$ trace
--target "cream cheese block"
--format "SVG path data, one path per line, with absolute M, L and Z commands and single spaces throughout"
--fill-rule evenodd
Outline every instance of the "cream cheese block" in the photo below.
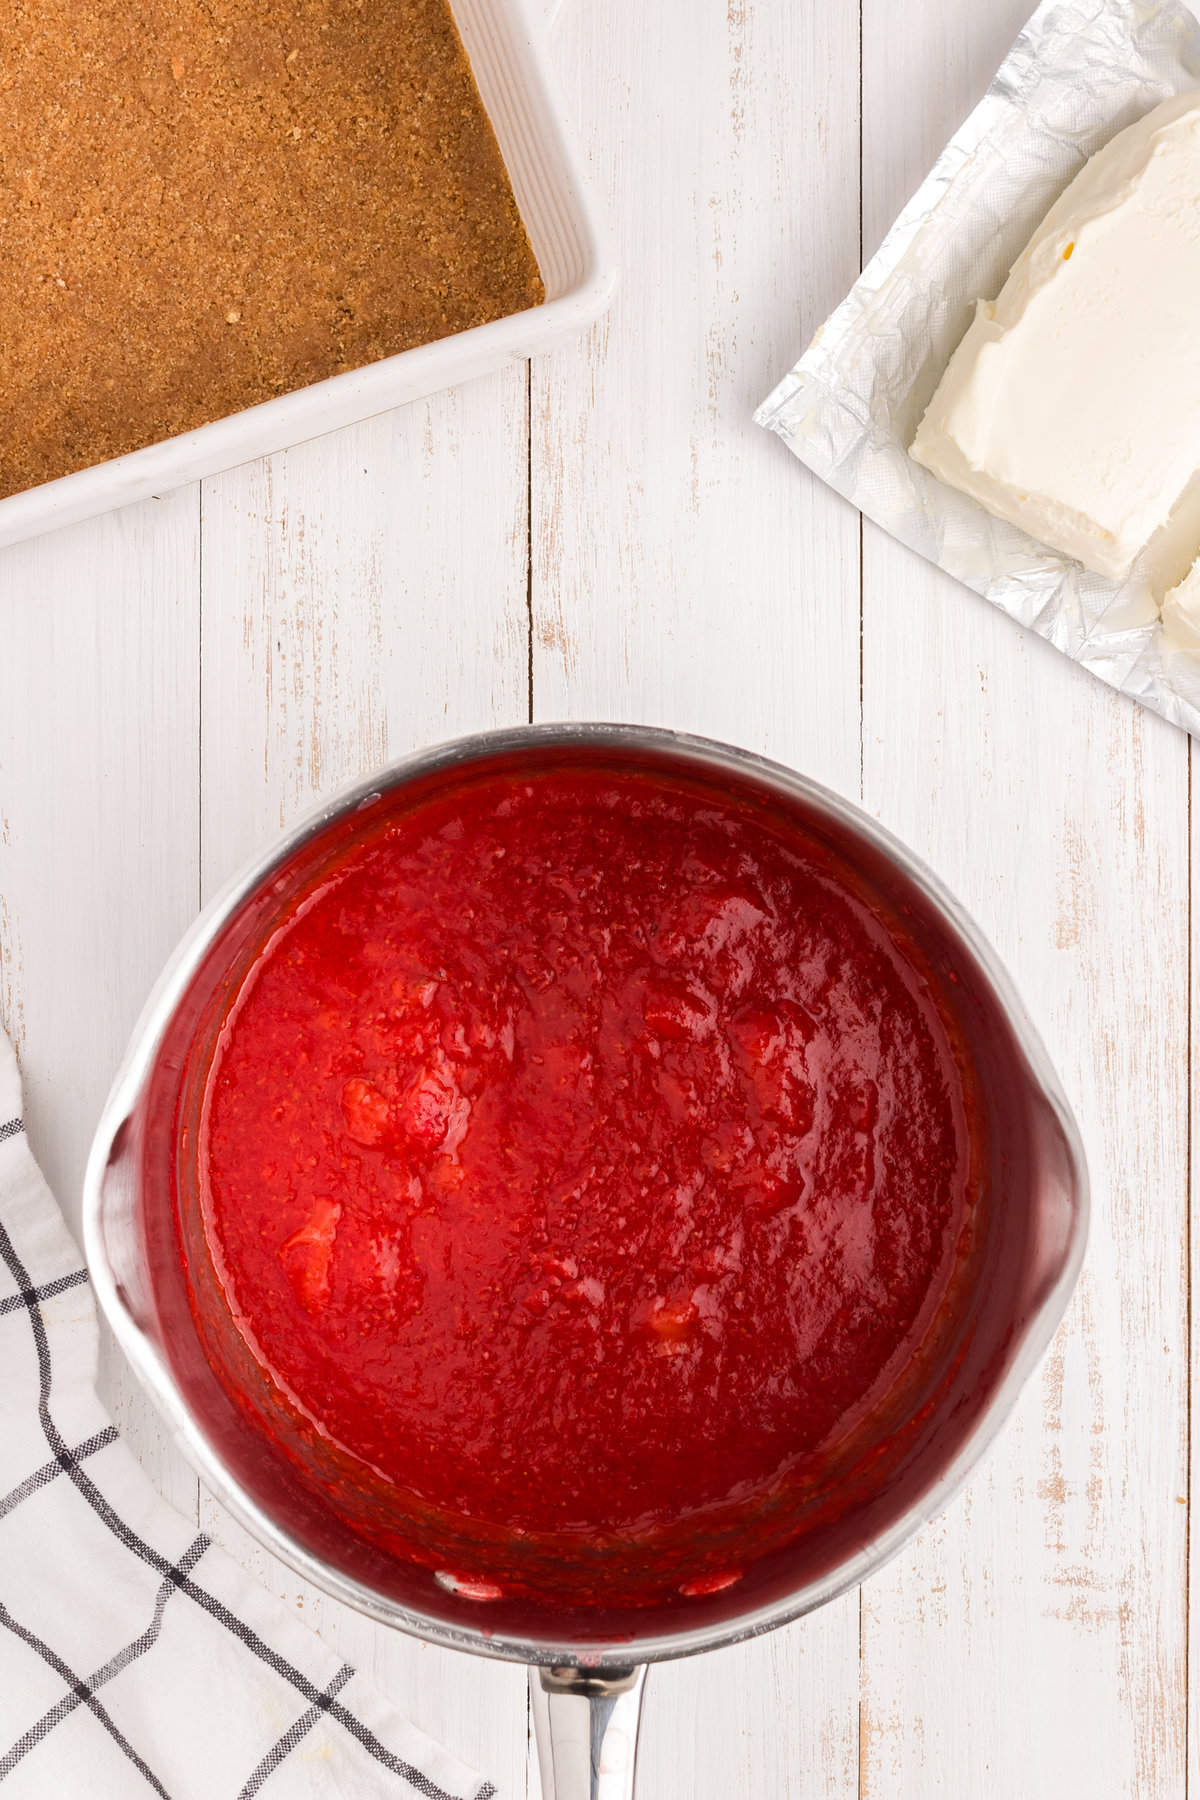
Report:
M 1162 621 L 1167 642 L 1171 648 L 1187 650 L 1193 652 L 1200 651 L 1200 557 L 1180 582 L 1165 594 L 1162 604 Z
M 981 302 L 921 421 L 910 453 L 935 476 L 1098 574 L 1121 579 L 1200 465 L 1200 91 L 1165 101 L 1098 151 L 1051 209 L 1018 259 L 996 301 Z

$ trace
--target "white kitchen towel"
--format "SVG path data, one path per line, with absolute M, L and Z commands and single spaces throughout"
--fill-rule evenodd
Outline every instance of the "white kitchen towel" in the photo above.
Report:
M 263 1793 L 283 1799 L 489 1800 L 496 1789 L 433 1743 L 151 1488 L 96 1398 L 97 1322 L 86 1270 L 26 1143 L 16 1059 L 0 1031 L 0 1781 L 4 1795 L 71 1800 L 132 1800 L 144 1793 L 184 1800 L 233 1800 Z

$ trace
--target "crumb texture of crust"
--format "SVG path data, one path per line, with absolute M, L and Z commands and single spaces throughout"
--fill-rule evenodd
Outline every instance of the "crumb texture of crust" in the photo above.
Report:
M 544 291 L 503 162 L 445 0 L 180 0 L 148 0 L 134 8 L 104 0 L 19 0 L 0 21 L 0 382 L 0 497 L 144 446 L 336 374 L 538 304 Z

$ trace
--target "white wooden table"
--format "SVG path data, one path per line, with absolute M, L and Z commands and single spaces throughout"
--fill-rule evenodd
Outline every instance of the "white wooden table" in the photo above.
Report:
M 1191 953 L 1192 757 L 1186 737 L 1108 691 L 868 526 L 749 423 L 751 410 L 837 299 L 1002 57 L 1031 0 L 566 0 L 553 49 L 618 246 L 623 282 L 613 313 L 576 347 L 253 466 L 0 555 L 0 1012 L 20 1047 L 33 1145 L 74 1222 L 86 1145 L 129 1027 L 160 964 L 207 894 L 316 796 L 416 744 L 529 717 L 642 719 L 730 738 L 790 762 L 856 799 L 910 841 L 971 907 L 1013 969 L 1077 1106 L 1092 1163 L 1096 1214 L 1086 1270 L 1067 1321 L 999 1446 L 953 1510 L 864 1591 L 756 1644 L 652 1673 L 639 1790 L 646 1800 L 931 1800 L 1181 1800 L 1200 1760 L 1188 1717 Z M 535 1790 L 522 1673 L 408 1642 L 324 1599 L 259 1553 L 201 1493 L 113 1356 L 104 1376 L 124 1427 L 159 1485 L 446 1742 L 522 1795 Z

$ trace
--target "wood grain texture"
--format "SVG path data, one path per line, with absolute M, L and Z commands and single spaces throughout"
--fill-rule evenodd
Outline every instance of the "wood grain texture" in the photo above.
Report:
M 163 961 L 195 913 L 198 894 L 198 490 L 193 488 L 0 552 L 0 1013 L 15 1040 L 22 1067 L 30 1142 L 77 1236 L 81 1181 L 90 1138 L 132 1026 Z M 137 1453 L 170 1499 L 195 1515 L 196 1481 L 163 1435 L 141 1391 L 105 1339 L 105 1392 Z
M 1186 739 L 1102 686 L 871 527 L 864 538 L 864 791 L 867 806 L 930 860 L 976 915 L 1022 988 L 1078 1112 L 1092 1167 L 1094 1216 L 1087 1266 L 1071 1312 L 1011 1424 L 958 1505 L 863 1593 L 863 1797 L 1136 1797 L 1170 1800 L 1185 1793 L 1187 1453 L 1187 1270 L 1188 801 Z M 868 254 L 951 130 L 979 96 L 1025 13 L 1024 0 L 973 13 L 947 1 L 901 11 L 867 0 L 864 19 L 864 233 Z M 926 104 L 905 109 L 895 97 L 920 90 Z
M 418 744 L 527 717 L 527 404 L 523 366 L 215 478 L 203 485 L 202 872 L 205 895 L 321 797 Z
M 1200 1391 L 1200 1319 L 1193 1298 L 1200 1290 L 1200 1234 L 1194 1226 L 1194 1204 L 1200 1181 L 1200 1099 L 1194 1074 L 1200 1069 L 1200 1046 L 1197 1042 L 1197 1029 L 1200 1024 L 1200 961 L 1193 952 L 1191 959 L 1188 1072 L 1190 1109 L 1188 1138 L 1190 1207 L 1187 1251 L 1189 1262 L 1189 1482 L 1186 1491 L 1189 1513 L 1200 1491 L 1200 1436 L 1194 1428 L 1195 1407 Z M 1189 1598 L 1187 1746 L 1187 1795 L 1200 1795 L 1200 1634 L 1191 1604 L 1200 1594 L 1200 1533 L 1189 1528 L 1187 1589 Z M 1200 792 L 1200 745 L 1189 743 L 1189 833 L 1190 841 L 1189 934 L 1194 945 L 1197 901 L 1200 890 L 1200 843 L 1194 822 L 1195 801 Z
M 1094 1217 L 1086 1270 L 1068 1318 L 1010 1425 L 955 1509 L 865 1590 L 863 1654 L 864 1796 L 1172 1796 L 1184 1794 L 1187 1479 L 1186 1112 L 1187 958 L 1186 775 L 1179 736 L 1077 674 L 995 614 L 978 619 L 965 639 L 960 622 L 965 595 L 908 567 L 885 571 L 901 553 L 867 535 L 866 781 L 868 805 L 944 874 L 996 944 L 1025 994 L 1078 1111 L 1092 1166 Z M 975 791 L 951 811 L 938 771 L 953 764 Z M 921 606 L 921 640 L 906 657 L 901 641 L 915 605 Z
M 749 419 L 754 406 L 853 278 L 858 266 L 858 8 L 848 0 L 803 8 L 710 0 L 678 12 L 625 0 L 601 9 L 567 5 L 555 28 L 555 57 L 614 236 L 621 276 L 615 304 L 585 345 L 534 363 L 532 392 L 534 705 L 540 718 L 604 713 L 734 737 L 804 764 L 832 784 L 855 790 L 858 778 L 858 537 L 856 521 Z
M 650 8 L 622 0 L 601 9 L 567 5 L 556 26 L 555 57 L 618 243 L 621 283 L 614 308 L 587 343 L 532 367 L 533 693 L 535 716 L 640 719 L 733 739 L 791 761 L 854 795 L 859 785 L 858 524 L 749 421 L 752 409 L 854 276 L 858 265 L 857 6 L 766 6 L 750 0 Z M 642 1741 L 639 1791 L 658 1800 L 848 1796 L 857 1792 L 858 1601 L 853 1595 L 790 1630 L 722 1654 L 651 1671 Z
M 202 875 L 205 896 L 312 804 L 408 748 L 527 717 L 527 380 L 523 366 L 205 482 L 202 513 Z M 200 1521 L 274 1591 L 387 1691 L 420 1727 L 502 1782 L 511 1797 L 524 1793 L 529 1754 L 524 1672 L 423 1645 L 376 1625 L 316 1591 L 259 1548 L 204 1494 Z

